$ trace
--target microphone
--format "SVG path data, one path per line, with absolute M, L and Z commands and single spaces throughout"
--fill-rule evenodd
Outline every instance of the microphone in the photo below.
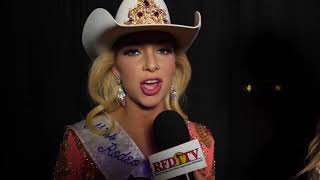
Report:
M 150 156 L 149 161 L 151 165 L 155 179 L 172 179 L 170 178 L 181 180 L 194 180 L 195 178 L 192 171 L 206 167 L 206 164 L 201 147 L 197 139 L 190 141 L 190 137 L 188 129 L 186 124 L 184 120 L 177 112 L 171 110 L 160 112 L 160 114 L 155 118 L 153 125 L 154 135 L 155 141 L 161 151 L 157 153 Z
M 183 118 L 176 112 L 171 110 L 167 110 L 162 112 L 158 114 L 154 121 L 153 125 L 154 135 L 155 141 L 161 150 L 169 149 L 170 148 L 184 143 L 190 141 L 190 137 L 188 129 L 186 124 Z

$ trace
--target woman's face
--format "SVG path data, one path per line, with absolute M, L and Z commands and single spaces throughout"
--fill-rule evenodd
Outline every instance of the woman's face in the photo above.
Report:
M 156 32 L 144 32 L 142 33 L 137 33 L 126 37 L 119 41 L 115 49 L 115 65 L 113 68 L 113 73 L 120 78 L 126 94 L 126 105 L 135 104 L 143 108 L 147 109 L 164 106 L 164 100 L 169 91 L 172 84 L 176 66 L 175 63 L 176 59 L 173 42 L 170 36 L 164 33 Z

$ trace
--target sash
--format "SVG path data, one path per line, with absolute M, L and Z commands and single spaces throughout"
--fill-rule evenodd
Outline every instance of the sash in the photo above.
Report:
M 85 148 L 93 161 L 97 166 L 106 179 L 118 179 L 122 180 L 127 179 L 132 175 L 134 177 L 143 177 L 153 179 L 152 175 L 152 171 L 148 161 L 144 156 L 132 139 L 120 125 L 116 121 L 115 131 L 110 134 L 101 136 L 93 133 L 87 128 L 84 120 L 77 123 L 67 126 L 70 128 L 76 133 Z M 106 117 L 101 115 L 102 116 L 97 116 L 94 120 L 96 127 L 100 129 L 108 129 L 108 127 L 111 127 L 111 120 Z

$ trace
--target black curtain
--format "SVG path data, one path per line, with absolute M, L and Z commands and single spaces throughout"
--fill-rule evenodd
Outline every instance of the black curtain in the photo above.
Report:
M 225 0 L 166 0 L 172 23 L 193 25 L 193 13 L 196 9 L 201 12 L 203 20 L 202 28 L 199 35 L 188 54 L 193 70 L 192 79 L 188 88 L 185 109 L 193 120 L 207 125 L 213 133 L 215 140 L 217 180 L 291 179 L 303 168 L 308 145 L 315 133 L 315 125 L 320 116 L 319 104 L 320 100 L 320 60 L 319 33 L 320 27 L 317 1 L 261 0 L 243 0 L 239 1 Z M 28 178 L 51 179 L 54 165 L 62 138 L 65 125 L 81 121 L 92 106 L 86 90 L 88 71 L 91 62 L 85 53 L 81 43 L 81 33 L 85 20 L 92 10 L 98 7 L 104 7 L 114 16 L 122 0 L 68 0 L 22 1 L 13 0 L 4 4 L 2 23 L 3 35 L 2 39 L 3 51 L 1 74 L 3 92 L 1 96 L 2 104 L 2 145 L 5 175 L 14 179 Z

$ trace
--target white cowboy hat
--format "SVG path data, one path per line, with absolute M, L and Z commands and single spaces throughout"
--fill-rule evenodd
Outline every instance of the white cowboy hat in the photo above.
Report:
M 185 51 L 191 46 L 199 31 L 201 26 L 201 15 L 197 10 L 195 13 L 195 26 L 188 26 L 175 24 L 171 24 L 168 10 L 163 0 L 123 0 L 117 12 L 115 20 L 108 11 L 102 8 L 97 8 L 90 14 L 85 23 L 82 35 L 82 42 L 86 52 L 91 59 L 95 59 L 101 51 L 110 49 L 115 41 L 120 37 L 132 33 L 142 31 L 157 31 L 166 32 L 172 35 L 177 42 L 178 47 Z

